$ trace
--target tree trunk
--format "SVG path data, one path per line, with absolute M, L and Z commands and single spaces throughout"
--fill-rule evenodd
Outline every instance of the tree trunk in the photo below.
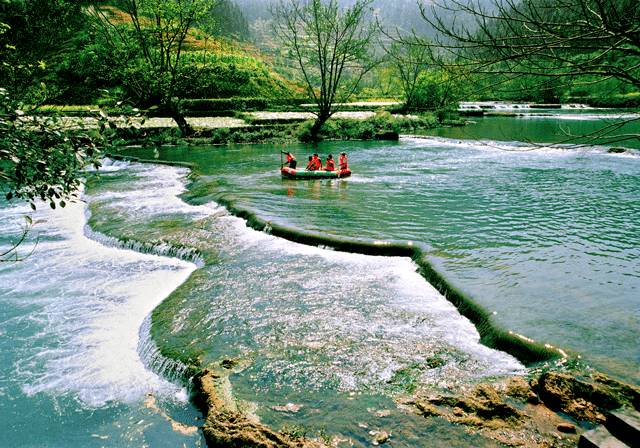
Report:
M 329 114 L 324 113 L 320 113 L 316 119 L 316 120 L 310 130 L 311 135 L 313 140 L 315 141 L 320 140 L 318 136 L 322 127 L 326 122 L 329 118 Z
M 184 116 L 176 107 L 171 109 L 171 117 L 177 124 L 180 130 L 182 137 L 187 137 L 193 134 L 194 132 L 193 128 L 189 124 Z
M 179 103 L 172 101 L 165 101 L 162 108 L 176 123 L 180 131 L 182 137 L 188 137 L 194 134 L 194 129 L 190 126 L 180 108 Z

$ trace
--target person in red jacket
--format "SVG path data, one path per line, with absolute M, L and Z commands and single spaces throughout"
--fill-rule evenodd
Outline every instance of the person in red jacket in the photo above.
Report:
M 297 162 L 294 155 L 290 152 L 285 152 L 283 151 L 286 156 L 286 161 L 283 165 L 283 166 L 287 166 L 287 164 L 290 168 L 295 169 L 297 166 Z
M 335 169 L 335 162 L 333 158 L 332 154 L 329 154 L 326 161 L 325 168 L 326 171 L 334 171 Z
M 318 170 L 322 170 L 322 162 L 317 153 L 314 153 L 313 156 L 313 160 L 315 168 L 313 169 Z
M 339 168 L 340 170 L 344 170 L 348 169 L 348 161 L 347 156 L 345 152 L 341 152 L 340 154 L 339 161 Z
M 318 168 L 316 168 L 316 164 L 312 156 L 309 156 L 309 160 L 306 169 L 308 171 L 314 171 Z

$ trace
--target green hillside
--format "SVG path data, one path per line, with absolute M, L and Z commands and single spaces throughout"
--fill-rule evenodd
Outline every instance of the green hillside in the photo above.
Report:
M 55 11 L 45 14 L 39 10 L 13 4 L 5 21 L 9 26 L 2 38 L 8 42 L 21 42 L 6 52 L 7 58 L 21 61 L 20 70 L 11 70 L 6 64 L 0 74 L 2 85 L 13 87 L 14 95 L 35 103 L 43 101 L 54 104 L 110 104 L 118 102 L 145 107 L 157 103 L 156 93 L 146 87 L 157 81 L 158 75 L 145 64 L 139 46 L 127 44 L 136 40 L 131 35 L 135 32 L 129 16 L 116 6 L 117 2 L 106 2 L 98 8 L 71 2 L 59 2 L 65 14 Z M 181 98 L 289 97 L 296 88 L 272 70 L 259 50 L 248 43 L 238 40 L 235 32 L 224 35 L 225 27 L 218 25 L 231 21 L 223 16 L 212 16 L 190 28 L 184 42 L 183 52 L 175 81 L 174 95 Z M 102 30 L 99 20 L 105 20 L 124 37 L 122 42 L 118 42 Z M 237 10 L 219 8 L 210 14 L 230 13 L 237 22 Z M 56 27 L 49 28 L 48 16 L 56 12 Z M 58 43 L 42 46 L 42 40 Z M 142 18 L 143 26 L 153 22 Z M 38 36 L 35 30 L 47 30 Z

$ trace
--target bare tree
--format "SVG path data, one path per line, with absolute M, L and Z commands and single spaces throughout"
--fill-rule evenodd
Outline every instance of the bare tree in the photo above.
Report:
M 149 73 L 151 82 L 147 82 L 140 86 L 140 90 L 145 90 L 150 98 L 156 98 L 162 108 L 167 111 L 176 122 L 183 136 L 191 134 L 192 130 L 180 109 L 180 98 L 176 97 L 181 75 L 181 65 L 184 59 L 184 48 L 190 29 L 198 23 L 202 23 L 218 0 L 122 0 L 119 4 L 128 17 L 128 23 L 122 24 L 118 15 L 111 15 L 111 9 L 96 5 L 92 10 L 102 27 L 104 34 L 109 41 L 127 46 L 135 46 L 139 51 L 141 58 Z M 195 72 L 191 76 L 198 76 Z
M 490 0 L 436 0 L 431 4 L 421 3 L 421 12 L 424 19 L 439 32 L 440 37 L 435 39 L 430 48 L 451 56 L 449 63 L 463 65 L 477 73 L 492 75 L 498 74 L 512 76 L 532 75 L 544 78 L 577 79 L 595 81 L 614 79 L 640 88 L 640 3 L 636 0 Z
M 377 32 L 376 24 L 368 19 L 371 0 L 356 0 L 351 7 L 341 8 L 336 0 L 283 0 L 273 10 L 275 33 L 302 73 L 307 92 L 314 100 L 317 106 L 316 120 L 311 130 L 312 136 L 316 137 L 323 125 L 337 110 L 336 104 L 343 103 L 351 97 L 364 77 L 378 62 L 370 53 L 370 45 Z
M 555 91 L 571 86 L 584 86 L 592 90 L 596 84 L 614 81 L 616 85 L 638 90 L 640 86 L 640 3 L 636 0 L 436 0 L 420 4 L 422 18 L 438 32 L 438 36 L 426 44 L 435 60 L 439 60 L 444 67 L 461 67 L 473 74 L 479 84 L 496 91 L 503 82 L 511 92 L 538 89 L 548 98 L 557 98 Z M 634 133 L 614 132 L 621 129 L 619 123 L 584 137 L 606 144 L 640 138 Z M 638 120 L 634 118 L 623 123 Z

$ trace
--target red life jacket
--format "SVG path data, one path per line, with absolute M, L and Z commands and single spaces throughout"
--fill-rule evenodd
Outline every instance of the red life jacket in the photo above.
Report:
M 319 158 L 315 158 L 311 161 L 314 162 L 314 169 L 317 170 L 321 170 L 322 168 L 322 163 L 320 159 Z
M 344 170 L 348 168 L 348 164 L 347 157 L 345 156 L 340 156 L 339 161 L 339 166 L 340 170 Z
M 335 163 L 333 159 L 327 159 L 325 167 L 325 170 L 330 171 L 334 171 L 335 169 Z

